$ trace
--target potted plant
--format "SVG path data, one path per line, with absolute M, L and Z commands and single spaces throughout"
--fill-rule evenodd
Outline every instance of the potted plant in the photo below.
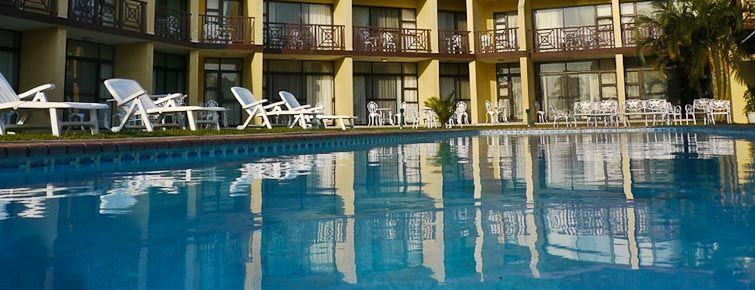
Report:
M 755 124 L 755 95 L 752 91 L 748 89 L 745 93 L 744 95 L 745 103 L 744 112 L 747 116 L 748 120 L 748 123 L 753 124 Z
M 451 93 L 447 98 L 443 99 L 436 97 L 432 97 L 425 101 L 424 105 L 433 111 L 436 115 L 441 123 L 444 124 L 453 116 L 455 110 L 454 93 Z

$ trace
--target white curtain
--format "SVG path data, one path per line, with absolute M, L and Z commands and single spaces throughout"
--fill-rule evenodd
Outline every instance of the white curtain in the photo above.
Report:
M 354 95 L 353 104 L 354 113 L 357 118 L 359 123 L 366 122 L 366 85 L 366 81 L 367 81 L 365 76 L 354 76 L 353 85 L 353 97 Z
M 332 24 L 332 13 L 330 5 L 316 4 L 303 4 L 302 11 L 305 24 L 317 24 L 328 25 Z
M 333 76 L 327 75 L 308 75 L 306 78 L 307 103 L 313 106 L 318 104 L 324 107 L 323 111 L 327 114 L 333 114 L 334 83 Z
M 352 11 L 352 15 L 353 25 L 356 26 L 368 26 L 370 25 L 370 21 L 369 8 L 365 7 L 354 7 Z
M 562 16 L 562 9 L 548 9 L 546 10 L 537 10 L 535 13 L 535 29 L 547 29 L 558 28 L 563 27 Z

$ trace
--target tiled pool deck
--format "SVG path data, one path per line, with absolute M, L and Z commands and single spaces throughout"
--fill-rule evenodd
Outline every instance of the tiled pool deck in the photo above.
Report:
M 289 143 L 300 141 L 334 140 L 353 139 L 385 138 L 396 139 L 420 137 L 441 137 L 446 134 L 480 133 L 491 134 L 515 134 L 519 135 L 536 134 L 610 133 L 617 132 L 635 132 L 680 130 L 727 134 L 755 134 L 755 125 L 717 125 L 715 126 L 671 126 L 649 127 L 624 127 L 556 128 L 550 127 L 514 128 L 482 128 L 478 127 L 467 129 L 441 130 L 419 130 L 401 129 L 377 131 L 372 130 L 330 131 L 280 133 L 237 135 L 188 136 L 174 137 L 145 137 L 117 139 L 50 140 L 40 140 L 5 142 L 0 142 L 0 158 L 38 157 L 47 155 L 92 154 L 114 152 L 124 152 L 187 148 L 209 146 L 250 145 L 264 143 L 280 142 Z M 373 140 L 366 142 L 379 144 L 381 140 Z

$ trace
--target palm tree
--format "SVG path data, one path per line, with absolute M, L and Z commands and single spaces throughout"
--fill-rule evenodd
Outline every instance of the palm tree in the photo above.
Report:
M 688 81 L 688 88 L 694 91 L 699 98 L 703 95 L 700 81 L 710 72 L 713 82 L 713 91 L 716 99 L 731 99 L 730 74 L 738 72 L 736 63 L 746 56 L 743 45 L 739 41 L 745 33 L 742 26 L 743 16 L 741 7 L 731 0 L 669 0 L 654 3 L 655 12 L 650 15 L 637 16 L 635 29 L 653 29 L 659 32 L 654 35 L 638 39 L 637 49 L 641 59 L 645 62 L 645 53 L 652 52 L 655 56 L 653 62 L 656 68 L 661 71 L 675 70 L 685 75 Z

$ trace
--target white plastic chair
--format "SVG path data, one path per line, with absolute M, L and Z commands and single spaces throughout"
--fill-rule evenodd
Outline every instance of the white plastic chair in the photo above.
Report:
M 2 74 L 0 74 L 0 113 L 9 111 L 18 113 L 18 118 L 14 124 L 7 124 L 0 121 L 0 135 L 4 135 L 7 129 L 19 127 L 23 126 L 28 119 L 30 113 L 34 111 L 45 110 L 49 112 L 51 132 L 54 136 L 59 137 L 61 132 L 61 128 L 65 126 L 82 126 L 90 128 L 93 135 L 99 133 L 99 126 L 97 118 L 97 111 L 109 109 L 109 106 L 105 104 L 73 102 L 48 102 L 45 92 L 49 91 L 55 88 L 55 84 L 47 84 L 38 86 L 21 94 L 16 93 Z M 74 110 L 72 109 L 85 110 L 89 110 L 89 121 L 82 120 L 65 122 L 61 120 L 60 110 Z
M 486 100 L 485 102 L 486 112 L 486 123 L 494 124 L 497 123 L 499 115 L 499 111 L 497 109 L 490 100 Z
M 280 90 L 279 95 L 283 101 L 285 106 L 290 111 L 299 113 L 296 117 L 298 119 L 298 123 L 304 128 L 309 128 L 308 119 L 316 120 L 319 125 L 324 125 L 323 120 L 329 120 L 338 121 L 342 130 L 346 130 L 347 126 L 353 128 L 356 117 L 343 115 L 330 115 L 322 113 L 323 107 L 312 107 L 308 105 L 301 105 L 292 93 Z M 293 121 L 296 123 L 297 119 Z M 294 124 L 290 125 L 294 127 Z
M 456 123 L 460 125 L 469 124 L 470 124 L 469 119 L 469 117 L 466 111 L 467 111 L 467 106 L 465 102 L 461 101 L 458 101 L 456 105 L 455 113 Z
M 368 118 L 368 126 L 370 126 L 383 125 L 384 121 L 383 120 L 382 113 L 381 115 L 378 111 L 378 105 L 376 102 L 372 101 L 367 104 Z
M 242 109 L 247 113 L 248 117 L 243 124 L 238 126 L 237 129 L 242 130 L 248 127 L 255 117 L 260 117 L 262 121 L 262 125 L 270 129 L 272 128 L 268 115 L 268 111 L 272 110 L 279 106 L 284 105 L 283 101 L 265 105 L 268 101 L 264 99 L 257 101 L 252 92 L 245 88 L 241 87 L 233 87 L 230 89 L 237 100 L 240 104 Z
M 224 108 L 212 108 L 197 106 L 185 106 L 169 105 L 161 108 L 155 101 L 154 102 L 142 87 L 136 81 L 128 79 L 110 79 L 105 81 L 105 85 L 108 90 L 116 101 L 118 106 L 126 107 L 126 113 L 118 126 L 111 128 L 112 132 L 119 132 L 129 120 L 136 115 L 140 116 L 145 129 L 150 132 L 154 131 L 154 127 L 162 125 L 151 122 L 150 116 L 160 117 L 166 114 L 177 113 L 185 113 L 189 124 L 190 130 L 196 131 L 198 122 L 195 114 L 198 112 L 222 112 L 227 110 Z M 217 119 L 212 124 L 217 130 L 221 130 Z

